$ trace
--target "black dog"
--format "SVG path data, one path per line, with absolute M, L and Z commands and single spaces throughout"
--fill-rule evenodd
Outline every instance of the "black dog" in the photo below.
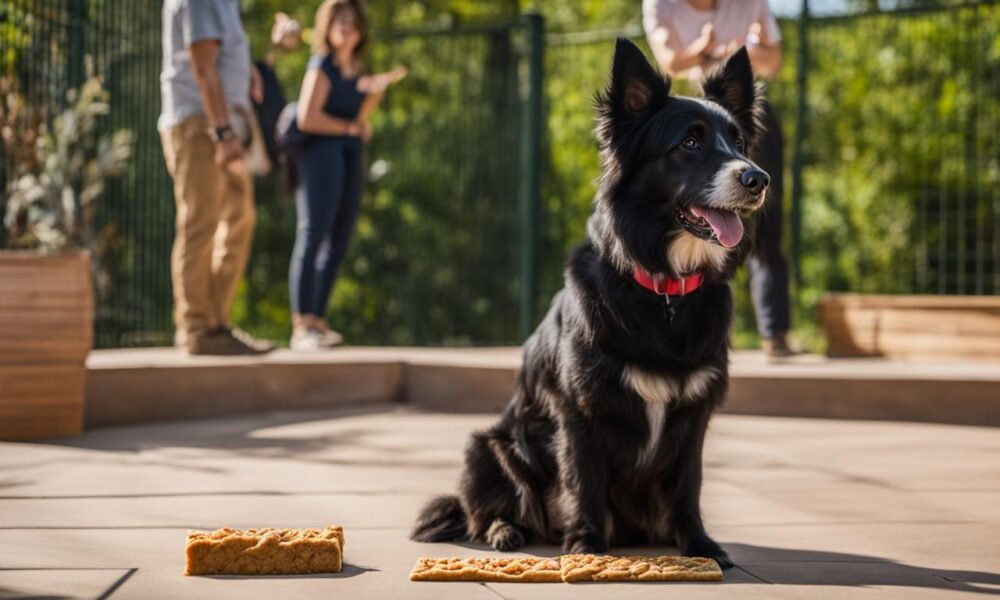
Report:
M 707 535 L 701 518 L 702 446 L 710 415 L 725 397 L 732 301 L 728 280 L 750 246 L 741 220 L 762 205 L 769 176 L 747 158 L 750 144 L 760 132 L 761 91 L 755 84 L 745 48 L 705 81 L 703 99 L 669 96 L 670 81 L 657 73 L 634 43 L 618 40 L 608 90 L 597 98 L 598 135 L 604 167 L 586 242 L 574 251 L 565 275 L 565 288 L 556 295 L 547 316 L 525 344 L 524 361 L 513 397 L 497 425 L 472 435 L 458 496 L 439 497 L 425 507 L 411 536 L 415 541 L 440 542 L 461 539 L 485 541 L 498 550 L 515 551 L 529 539 L 560 544 L 567 553 L 601 553 L 614 546 L 674 542 L 685 555 L 714 557 L 724 568 L 732 565 L 725 551 Z

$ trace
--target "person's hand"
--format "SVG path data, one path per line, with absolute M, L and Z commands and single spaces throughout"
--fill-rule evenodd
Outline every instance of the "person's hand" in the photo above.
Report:
M 244 167 L 244 156 L 245 152 L 242 143 L 234 136 L 216 143 L 214 159 L 217 166 L 224 169 L 238 171 Z
M 756 47 L 768 45 L 769 40 L 760 22 L 755 22 L 750 25 L 746 39 L 746 43 L 748 47 Z
M 708 23 L 703 26 L 700 37 L 693 42 L 688 48 L 692 54 L 701 55 L 708 55 L 715 46 L 716 42 L 714 34 L 714 24 Z
M 251 65 L 251 77 L 250 96 L 253 102 L 258 105 L 262 105 L 264 98 L 264 88 L 262 76 L 256 65 Z
M 390 85 L 404 78 L 408 73 L 407 67 L 398 67 L 391 71 L 362 77 L 358 80 L 357 87 L 358 91 L 367 94 L 381 93 Z
M 372 128 L 370 124 L 366 121 L 359 121 L 358 126 L 360 131 L 359 136 L 364 143 L 368 143 L 370 141 L 372 134 Z

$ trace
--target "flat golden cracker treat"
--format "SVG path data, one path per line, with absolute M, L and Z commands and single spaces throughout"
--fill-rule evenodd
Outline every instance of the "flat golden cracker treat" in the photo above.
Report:
M 342 568 L 344 539 L 342 527 L 327 527 L 323 529 L 276 529 L 272 528 L 240 530 L 225 528 L 211 532 L 189 531 L 186 548 L 186 564 L 185 575 L 278 575 L 340 572 Z
M 560 557 L 561 574 L 562 580 L 568 583 L 591 581 L 621 582 L 626 581 L 718 581 L 723 579 L 723 574 L 719 566 L 713 559 L 671 556 L 649 557 L 636 556 L 618 557 L 602 555 L 564 555 Z
M 409 577 L 411 581 L 455 581 L 549 583 L 561 581 L 559 562 L 552 558 L 512 557 L 510 558 L 419 558 Z

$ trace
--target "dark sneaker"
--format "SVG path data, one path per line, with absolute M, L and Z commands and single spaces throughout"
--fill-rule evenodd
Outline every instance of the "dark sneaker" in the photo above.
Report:
M 188 352 L 193 355 L 211 355 L 236 356 L 261 355 L 274 350 L 275 346 L 267 342 L 260 341 L 237 329 L 219 328 L 210 332 L 206 332 L 189 335 L 187 341 Z
M 768 358 L 775 359 L 785 358 L 797 355 L 799 352 L 795 351 L 788 343 L 786 335 L 782 333 L 770 338 L 766 338 L 762 340 L 762 347 Z

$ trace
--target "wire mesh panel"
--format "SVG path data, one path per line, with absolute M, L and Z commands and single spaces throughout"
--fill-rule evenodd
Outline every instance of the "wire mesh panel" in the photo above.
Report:
M 20 93 L 26 103 L 43 109 L 45 118 L 50 122 L 67 104 L 67 93 L 93 74 L 101 78 L 110 95 L 110 112 L 100 125 L 105 132 L 123 128 L 133 131 L 135 144 L 128 173 L 109 182 L 97 211 L 95 251 L 97 304 L 95 345 L 102 347 L 169 342 L 170 334 L 170 306 L 169 256 L 173 225 L 173 205 L 155 125 L 160 103 L 158 82 L 159 62 L 160 1 L 117 2 L 110 0 L 93 0 L 89 2 L 49 0 L 6 0 L 0 4 L 0 74 L 6 94 Z M 5 188 L 13 172 L 12 156 L 0 161 L 0 184 Z
M 468 27 L 381 34 L 370 58 L 374 70 L 405 63 L 412 70 L 401 93 L 389 93 L 376 117 L 377 134 L 368 150 L 369 176 L 362 215 L 334 297 L 333 322 L 355 344 L 507 344 L 522 340 L 525 288 L 531 295 L 533 274 L 523 267 L 534 259 L 525 205 L 525 178 L 534 167 L 523 159 L 532 148 L 525 141 L 541 136 L 525 118 L 535 91 L 528 74 L 533 51 L 530 19 Z M 100 206 L 97 336 L 97 347 L 169 344 L 172 339 L 170 261 L 174 213 L 171 186 L 163 162 L 158 132 L 161 2 L 4 0 L 1 53 L 5 77 L 17 81 L 22 94 L 54 115 L 64 103 L 66 92 L 90 70 L 104 79 L 112 109 L 103 127 L 132 129 L 137 139 L 128 175 L 110 183 Z M 288 334 L 289 322 L 286 285 L 287 266 L 294 238 L 294 207 L 269 180 L 258 180 L 258 203 L 263 223 L 234 315 L 238 322 L 275 339 Z
M 803 180 L 802 278 L 807 289 L 892 293 L 1000 294 L 1000 206 L 996 197 L 1000 181 L 1000 125 L 996 119 L 1000 97 L 1000 5 L 989 2 L 944 9 L 873 14 L 812 20 L 808 29 L 809 56 L 807 98 L 808 113 Z
M 414 32 L 382 35 L 372 54 L 373 66 L 378 70 L 401 64 L 411 67 L 402 93 L 389 92 L 375 122 L 376 134 L 368 150 L 370 174 L 362 216 L 332 308 L 336 323 L 353 339 L 385 344 L 498 344 L 519 342 L 519 292 L 525 280 L 518 263 L 524 247 L 524 224 L 518 213 L 523 171 L 524 112 L 531 90 L 524 72 L 530 49 L 527 30 L 520 21 L 450 32 Z
M 375 136 L 367 151 L 368 179 L 360 221 L 333 298 L 332 323 L 355 344 L 501 344 L 518 343 L 560 285 L 567 252 L 583 238 L 599 170 L 593 132 L 593 94 L 605 84 L 616 31 L 550 35 L 546 40 L 543 87 L 531 67 L 540 55 L 538 21 L 521 19 L 440 30 L 379 31 L 369 57 L 373 71 L 407 64 L 411 76 L 390 91 L 375 116 Z M 1000 130 L 997 113 L 1000 96 L 1000 4 L 981 2 L 955 7 L 815 18 L 803 23 L 782 20 L 784 67 L 767 95 L 778 110 L 788 141 L 801 135 L 799 318 L 809 320 L 817 297 L 827 290 L 897 293 L 1000 294 Z M 172 336 L 169 261 L 175 211 L 157 131 L 162 5 L 159 0 L 0 0 L 0 83 L 47 110 L 48 119 L 66 105 L 66 91 L 82 82 L 89 70 L 103 78 L 112 100 L 104 129 L 132 129 L 136 146 L 127 174 L 110 182 L 98 212 L 100 266 L 96 342 L 99 347 L 168 344 Z M 238 323 L 276 340 L 288 334 L 287 266 L 294 238 L 294 206 L 270 179 L 257 181 L 260 222 L 250 267 L 233 316 Z M 799 32 L 806 34 L 806 111 L 800 132 L 795 128 Z M 737 287 L 738 331 L 753 331 L 750 303 L 744 288 Z M 0 159 L 0 187 L 10 181 L 11 156 Z M 542 124 L 532 120 L 543 90 L 546 110 Z M 641 30 L 626 32 L 642 43 Z

